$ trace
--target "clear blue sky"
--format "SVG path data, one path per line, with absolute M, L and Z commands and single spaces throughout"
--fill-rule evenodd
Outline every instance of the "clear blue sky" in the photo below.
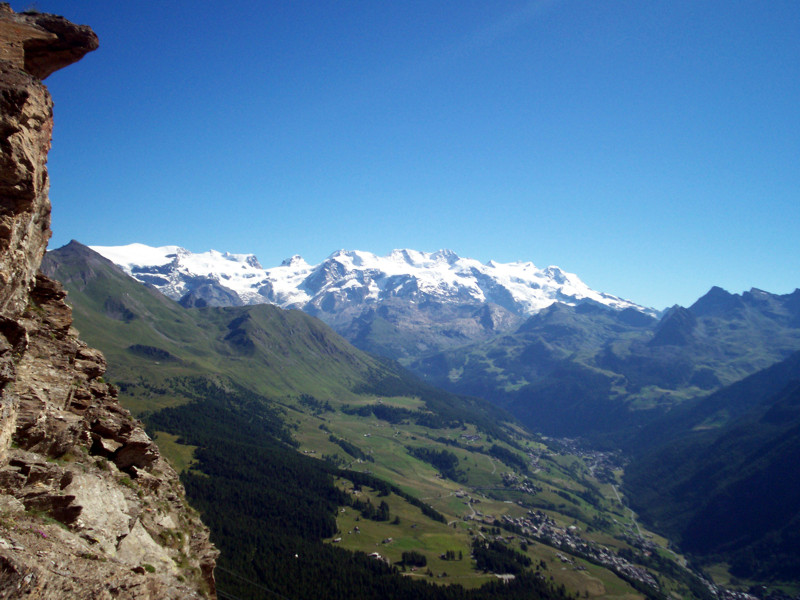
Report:
M 341 247 L 385 254 L 394 248 L 447 249 L 484 261 L 529 260 L 542 267 L 554 264 L 579 275 L 589 286 L 658 308 L 691 303 L 715 284 L 736 293 L 754 287 L 785 294 L 800 286 L 800 2 L 791 1 L 411 1 L 79 1 L 38 0 L 33 6 L 92 26 L 100 37 L 100 50 L 46 80 L 55 99 L 56 125 L 50 163 L 54 234 L 51 249 L 75 239 L 87 244 L 114 245 L 134 242 L 256 254 L 266 268 L 296 253 L 314 264 Z M 11 2 L 17 11 L 32 3 Z

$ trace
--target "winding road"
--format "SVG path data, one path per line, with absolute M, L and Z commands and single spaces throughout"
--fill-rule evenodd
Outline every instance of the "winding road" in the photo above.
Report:
M 637 521 L 636 522 L 635 514 L 633 510 L 627 506 L 620 496 L 617 489 L 616 485 L 611 484 L 611 486 L 619 503 L 624 507 L 630 512 L 630 517 L 635 526 L 640 537 L 644 537 Z

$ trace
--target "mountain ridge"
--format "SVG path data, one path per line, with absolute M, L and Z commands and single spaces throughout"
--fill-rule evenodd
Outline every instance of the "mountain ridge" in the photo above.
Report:
M 540 269 L 530 262 L 501 263 L 494 261 L 483 263 L 446 250 L 429 253 L 408 249 L 395 250 L 383 257 L 362 251 L 338 250 L 318 265 L 311 265 L 297 255 L 283 261 L 279 266 L 264 269 L 254 255 L 224 253 L 216 251 L 194 254 L 178 246 L 151 247 L 141 244 L 90 247 L 139 281 L 152 286 L 186 307 L 274 304 L 282 308 L 298 308 L 324 321 L 360 349 L 405 362 L 419 355 L 486 339 L 514 329 L 526 318 L 556 303 L 571 305 L 595 305 L 617 310 L 636 311 L 653 317 L 657 311 L 588 287 L 575 275 L 554 266 Z
M 533 314 L 557 301 L 577 303 L 592 301 L 618 309 L 631 308 L 654 314 L 653 310 L 609 294 L 592 290 L 576 276 L 555 266 L 539 269 L 531 262 L 500 263 L 492 260 L 485 263 L 459 256 L 450 249 L 427 253 L 409 249 L 397 249 L 383 257 L 357 250 L 336 250 L 318 265 L 309 265 L 299 254 L 285 260 L 279 266 L 264 269 L 254 254 L 235 254 L 213 250 L 203 253 L 193 253 L 178 246 L 151 247 L 141 244 L 130 244 L 125 246 L 89 246 L 94 250 L 121 267 L 125 272 L 144 283 L 149 283 L 176 300 L 193 291 L 193 278 L 214 278 L 221 286 L 234 291 L 243 303 L 273 303 L 285 308 L 314 305 L 319 308 L 324 301 L 318 294 L 334 291 L 346 294 L 345 290 L 359 287 L 363 299 L 376 300 L 410 291 L 444 300 L 462 298 L 497 304 L 521 314 Z
M 430 388 L 421 381 L 410 385 L 406 380 L 410 375 L 389 360 L 373 357 L 350 345 L 323 322 L 299 310 L 287 310 L 271 305 L 187 308 L 131 278 L 112 262 L 80 243 L 74 242 L 46 254 L 42 267 L 44 273 L 59 276 L 70 291 L 69 298 L 84 336 L 103 347 L 111 365 L 110 375 L 134 389 L 141 369 L 150 368 L 155 360 L 160 363 L 159 376 L 165 379 L 202 371 L 212 376 L 229 377 L 250 385 L 254 391 L 272 397 L 285 398 L 305 394 L 324 400 L 356 401 L 355 388 L 366 388 L 380 381 L 382 387 L 396 387 L 401 381 L 407 389 Z M 483 416 L 490 405 L 485 401 L 467 400 L 462 407 L 465 412 L 470 404 L 476 415 Z M 243 373 L 258 365 L 258 377 L 252 380 Z M 432 389 L 425 392 L 434 397 L 442 395 Z M 446 399 L 437 403 L 441 408 L 450 401 Z

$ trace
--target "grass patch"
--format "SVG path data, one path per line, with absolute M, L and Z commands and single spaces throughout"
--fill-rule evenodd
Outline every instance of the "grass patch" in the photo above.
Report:
M 195 446 L 184 444 L 178 442 L 179 436 L 159 431 L 154 434 L 154 440 L 162 453 L 172 465 L 175 470 L 179 473 L 189 470 L 196 462 L 194 456 L 194 451 L 198 448 Z

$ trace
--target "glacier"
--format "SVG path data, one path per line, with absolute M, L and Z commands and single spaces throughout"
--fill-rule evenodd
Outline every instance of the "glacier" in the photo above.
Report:
M 284 308 L 297 308 L 315 313 L 335 311 L 345 305 L 377 305 L 385 299 L 404 299 L 413 303 L 427 302 L 469 304 L 496 304 L 520 316 L 532 316 L 555 302 L 573 305 L 591 301 L 617 311 L 630 308 L 655 316 L 656 311 L 610 294 L 593 290 L 576 275 L 552 265 L 542 270 L 529 261 L 505 263 L 464 258 L 449 249 L 430 253 L 409 249 L 396 249 L 384 257 L 360 250 L 338 250 L 318 265 L 310 265 L 298 254 L 271 268 L 263 268 L 254 254 L 236 254 L 212 250 L 201 253 L 193 253 L 179 246 L 155 247 L 134 243 L 120 246 L 90 246 L 93 250 L 116 264 L 129 275 L 144 283 L 152 285 L 169 297 L 184 303 L 203 286 L 215 286 L 226 293 L 224 299 L 215 298 L 210 305 L 271 303 Z

